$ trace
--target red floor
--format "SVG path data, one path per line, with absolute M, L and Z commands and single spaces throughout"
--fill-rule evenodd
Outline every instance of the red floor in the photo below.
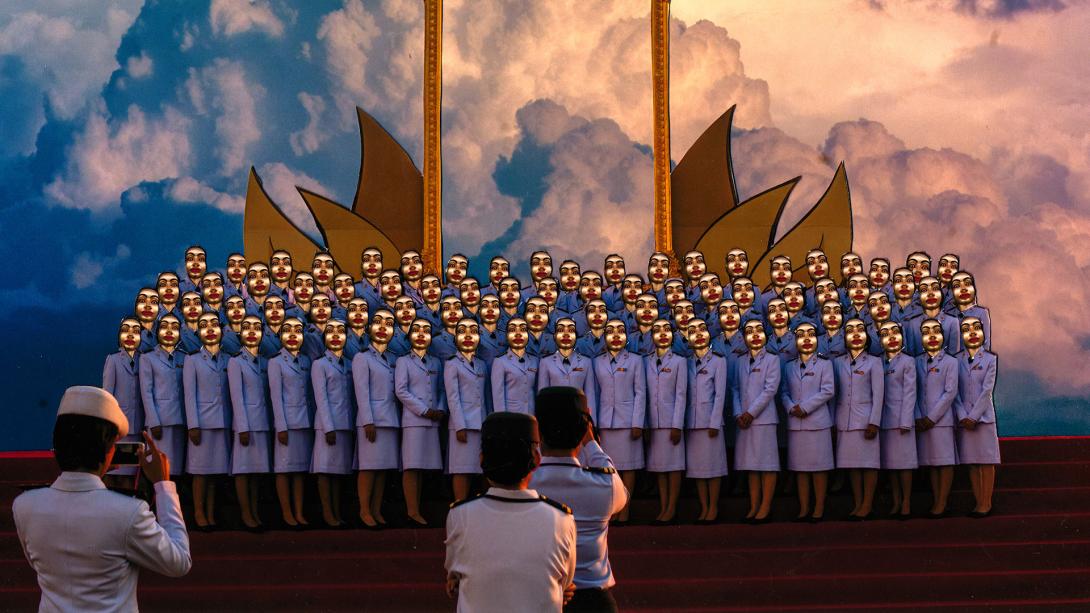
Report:
M 717 611 L 750 610 L 873 610 L 877 609 L 1090 610 L 1090 439 L 1086 438 L 1004 440 L 994 516 L 984 520 L 955 517 L 939 520 L 849 522 L 829 521 L 814 526 L 783 521 L 756 527 L 727 522 L 716 526 L 629 527 L 610 530 L 611 558 L 618 581 L 615 594 L 623 610 Z M 393 529 L 380 532 L 315 530 L 301 533 L 272 530 L 261 535 L 234 531 L 192 534 L 194 569 L 185 579 L 171 580 L 145 573 L 141 578 L 140 600 L 143 610 L 451 610 L 453 606 L 442 593 L 443 563 L 442 530 Z M 39 598 L 34 576 L 22 556 L 11 522 L 10 501 L 22 483 L 49 479 L 54 470 L 48 458 L 0 457 L 0 609 L 33 610 Z M 960 514 L 972 508 L 965 475 L 958 475 L 951 507 Z M 724 497 L 721 516 L 730 521 L 741 516 L 746 503 L 738 493 Z M 786 520 L 795 513 L 794 497 L 783 495 L 776 499 L 776 517 Z M 641 496 L 634 507 L 634 519 L 653 517 L 657 501 Z M 847 495 L 834 495 L 826 517 L 842 518 L 850 505 Z M 930 502 L 927 491 L 917 489 L 914 508 L 921 513 Z M 441 526 L 440 500 L 428 506 L 434 523 Z M 685 498 L 681 515 L 695 516 L 694 501 Z

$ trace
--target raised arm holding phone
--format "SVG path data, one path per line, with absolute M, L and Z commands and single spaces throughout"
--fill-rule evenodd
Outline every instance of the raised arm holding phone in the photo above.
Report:
M 189 542 L 174 482 L 170 481 L 169 460 L 149 434 L 143 433 L 146 446 L 138 459 L 141 470 L 154 487 L 157 514 L 153 514 L 146 502 L 107 490 L 101 478 L 114 462 L 115 443 L 128 433 L 129 424 L 113 396 L 101 388 L 78 386 L 69 388 L 61 400 L 53 435 L 54 452 L 62 473 L 50 487 L 29 491 L 17 497 L 13 506 L 15 524 L 26 558 L 37 574 L 42 594 L 41 611 L 137 611 L 137 579 L 140 566 L 173 578 L 187 574 L 192 564 Z

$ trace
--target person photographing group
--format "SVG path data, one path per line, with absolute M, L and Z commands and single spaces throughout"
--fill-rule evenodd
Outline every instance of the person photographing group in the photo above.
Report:
M 101 479 L 114 463 L 115 444 L 129 434 L 129 423 L 113 395 L 100 388 L 85 386 L 70 387 L 61 399 L 53 434 L 54 454 L 62 474 L 48 487 L 25 492 L 14 500 L 13 513 L 18 536 L 28 562 L 36 572 L 42 594 L 39 611 L 136 611 L 138 569 L 146 568 L 169 577 L 180 577 L 188 573 L 192 564 L 188 538 L 174 481 L 170 481 L 170 461 L 147 432 L 142 433 L 147 448 L 140 454 L 139 467 L 154 489 L 157 514 L 152 513 L 147 502 L 108 490 Z

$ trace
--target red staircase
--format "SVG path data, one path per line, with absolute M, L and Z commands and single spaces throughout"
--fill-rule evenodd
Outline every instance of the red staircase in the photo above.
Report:
M 999 469 L 994 516 L 980 521 L 957 516 L 937 520 L 844 522 L 850 495 L 832 495 L 824 523 L 814 525 L 786 522 L 797 512 L 793 496 L 779 495 L 775 505 L 777 522 L 759 526 L 725 523 L 713 526 L 630 527 L 610 529 L 611 558 L 618 581 L 615 594 L 623 610 L 711 611 L 932 609 L 939 610 L 1090 611 L 1090 438 L 1004 439 L 1004 465 Z M 236 531 L 191 534 L 195 567 L 185 579 L 170 580 L 145 572 L 140 581 L 140 605 L 146 610 L 452 610 L 443 592 L 443 530 L 392 529 L 379 532 L 361 530 L 247 533 Z M 11 519 L 10 501 L 28 483 L 49 481 L 55 471 L 48 456 L 0 457 L 0 610 L 33 610 L 39 597 L 33 572 L 24 561 Z M 729 522 L 741 517 L 748 504 L 740 494 L 724 494 L 720 517 Z M 961 515 L 972 507 L 967 480 L 959 473 L 950 509 Z M 634 502 L 633 520 L 653 518 L 658 501 L 645 493 Z M 684 518 L 695 518 L 695 501 L 685 497 L 679 514 Z M 917 487 L 915 511 L 927 510 L 929 493 Z M 442 505 L 436 499 L 428 506 L 434 525 L 441 525 Z M 875 506 L 880 511 L 889 504 L 883 493 Z M 268 521 L 277 517 L 271 505 L 263 514 Z M 222 524 L 233 511 L 224 507 Z

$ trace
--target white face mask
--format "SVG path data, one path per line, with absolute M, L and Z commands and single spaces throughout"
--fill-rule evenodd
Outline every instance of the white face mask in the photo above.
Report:
M 261 297 L 266 296 L 269 291 L 269 271 L 268 267 L 260 263 L 256 263 L 251 265 L 247 272 L 247 288 L 249 296 Z
M 290 351 L 298 351 L 302 344 L 304 335 L 302 323 L 298 319 L 292 318 L 288 318 L 283 324 L 280 331 L 280 339 L 283 346 Z
M 175 305 L 179 299 L 179 280 L 176 274 L 170 273 L 163 273 L 158 277 L 156 290 L 161 304 L 166 305 Z
M 596 273 L 592 273 L 588 272 L 583 275 L 580 280 L 579 291 L 580 297 L 585 301 L 595 300 L 601 297 L 602 293 L 603 282 L 601 276 Z
M 139 321 L 134 318 L 126 318 L 121 323 L 119 327 L 119 347 L 124 350 L 130 352 L 134 352 L 139 345 L 141 332 L 142 328 Z
M 624 348 L 627 342 L 627 335 L 624 323 L 618 320 L 612 320 L 607 323 L 605 333 L 606 340 L 608 347 L 611 351 L 618 352 Z
M 232 285 L 239 285 L 244 281 L 247 268 L 246 259 L 240 254 L 233 254 L 228 257 L 226 268 L 228 279 Z
M 509 276 L 510 265 L 508 261 L 502 258 L 498 258 L 491 261 L 489 271 L 489 279 L 493 285 L 497 285 L 505 278 Z
M 684 260 L 686 277 L 690 280 L 695 280 L 700 278 L 706 271 L 705 261 L 703 253 L 698 251 L 691 251 L 685 255 Z
M 744 327 L 745 341 L 748 348 L 752 351 L 763 349 L 767 340 L 767 337 L 762 324 L 757 321 L 748 321 Z
M 854 275 L 859 274 L 862 269 L 862 259 L 856 254 L 850 252 L 841 257 L 841 276 L 845 279 L 849 278 Z
M 474 279 L 470 278 L 462 281 L 459 287 L 459 296 L 464 306 L 468 308 L 472 308 L 479 305 L 481 296 L 478 282 Z
M 808 356 L 816 352 L 817 348 L 817 335 L 816 328 L 810 324 L 801 324 L 795 329 L 796 343 L 796 347 L 799 354 Z
M 482 323 L 490 325 L 495 324 L 498 320 L 500 316 L 500 307 L 499 300 L 493 296 L 489 296 L 481 298 L 481 305 L 479 309 L 479 313 Z
M 334 264 L 333 260 L 329 255 L 317 255 L 312 262 L 312 268 L 311 273 L 317 287 L 328 287 L 332 281 Z
M 369 333 L 372 343 L 383 344 L 388 343 L 392 336 L 395 325 L 395 318 L 391 312 L 383 310 L 375 312 L 369 328 Z
M 440 307 L 440 316 L 445 328 L 454 328 L 464 317 L 461 301 L 453 297 L 447 297 L 442 300 Z
M 747 254 L 744 250 L 738 249 L 732 249 L 727 253 L 726 260 L 726 269 L 729 275 L 732 280 L 741 277 L 745 277 L 748 273 L 749 263 Z
M 813 250 L 807 254 L 806 259 L 808 273 L 811 279 L 815 281 L 828 276 L 829 272 L 828 262 L 826 254 L 822 251 L 818 250 Z
M 874 292 L 868 299 L 868 309 L 871 316 L 872 320 L 879 323 L 887 321 L 889 319 L 891 312 L 888 296 L 883 292 Z
M 618 257 L 607 257 L 604 262 L 606 278 L 611 285 L 615 285 L 622 282 L 626 276 L 626 272 L 624 260 Z
M 862 320 L 856 319 L 852 319 L 845 323 L 845 340 L 847 348 L 851 350 L 860 350 L 865 349 L 867 342 L 867 336 L 866 325 Z
M 508 344 L 511 348 L 518 349 L 524 349 L 528 341 L 528 326 L 526 321 L 520 318 L 514 318 L 509 321 L 506 335 Z
M 240 341 L 244 347 L 253 349 L 259 346 L 261 342 L 263 334 L 263 325 L 261 319 L 255 316 L 248 316 L 243 319 L 240 328 Z
M 159 297 L 157 291 L 150 289 L 142 289 L 138 294 L 135 303 L 135 313 L 140 321 L 145 324 L 154 322 L 159 310 Z
M 538 333 L 542 332 L 547 326 L 548 322 L 549 308 L 545 301 L 537 297 L 528 300 L 524 310 L 524 317 L 527 321 L 529 330 Z
M 456 340 L 459 350 L 463 352 L 470 353 L 475 352 L 478 346 L 480 338 L 479 333 L 479 327 L 475 320 L 468 319 L 463 319 L 456 325 Z
M 739 329 L 740 323 L 740 315 L 738 305 L 732 301 L 725 301 L 719 304 L 718 315 L 720 326 L 725 332 L 733 332 Z
M 313 277 L 308 273 L 300 273 L 294 278 L 293 289 L 293 295 L 296 303 L 301 303 L 306 304 L 310 302 L 314 295 L 314 284 Z
M 921 326 L 921 331 L 924 350 L 933 353 L 942 349 L 945 340 L 941 324 L 935 320 L 925 320 Z
M 266 323 L 271 327 L 275 327 L 282 324 L 285 316 L 284 301 L 277 297 L 270 297 L 265 302 L 263 306 L 263 312 Z
M 940 308 L 942 304 L 941 283 L 933 277 L 925 277 L 918 283 L 920 299 L 920 303 L 924 309 L 932 310 Z
M 225 312 L 227 319 L 230 324 L 240 324 L 246 316 L 245 302 L 236 296 L 228 300 L 225 306 L 226 307 Z
M 374 281 L 379 277 L 383 268 L 383 260 L 382 253 L 378 249 L 368 248 L 361 253 L 361 274 L 374 285 Z
M 848 294 L 852 304 L 859 308 L 865 307 L 870 291 L 869 281 L 865 275 L 857 274 L 849 278 L 848 283 Z
M 414 282 L 419 280 L 423 274 L 423 269 L 422 260 L 420 254 L 414 251 L 404 252 L 401 261 L 401 276 L 408 281 Z
M 657 300 L 653 295 L 645 294 L 639 297 L 636 302 L 636 314 L 639 325 L 650 326 L 658 316 L 658 305 Z
M 553 271 L 552 258 L 547 252 L 536 252 L 531 255 L 530 267 L 532 278 L 535 283 L 541 280 L 552 276 Z
M 657 349 L 666 349 L 671 347 L 673 342 L 673 331 L 669 321 L 661 319 L 654 321 L 651 330 L 652 339 Z
M 342 273 L 334 277 L 333 285 L 334 293 L 339 303 L 346 303 L 352 299 L 355 295 L 354 281 L 350 275 Z
M 426 304 L 435 305 L 441 300 L 442 290 L 442 284 L 438 277 L 431 275 L 426 275 L 421 278 L 419 288 L 423 300 Z
M 212 305 L 217 305 L 221 303 L 223 298 L 224 293 L 223 286 L 224 286 L 222 277 L 217 273 L 208 273 L 202 277 L 199 285 L 204 301 Z
M 872 260 L 870 270 L 868 274 L 868 281 L 873 288 L 879 288 L 884 287 L 889 280 L 890 270 L 890 266 L 888 260 L 877 258 Z
M 657 254 L 650 257 L 648 268 L 648 277 L 652 283 L 657 284 L 664 282 L 669 271 L 669 258 L 664 255 Z
M 187 276 L 196 283 L 206 272 L 207 268 L 206 259 L 206 252 L 202 249 L 197 247 L 188 249 L 185 253 L 185 261 Z
M 447 282 L 453 285 L 458 285 L 465 279 L 468 266 L 468 260 L 460 256 L 453 256 L 448 262 L 445 270 Z
M 891 354 L 903 350 L 903 335 L 901 327 L 896 322 L 887 322 L 880 327 L 879 332 L 881 344 L 884 351 Z
M 291 279 L 293 271 L 292 259 L 289 253 L 282 251 L 277 251 L 272 254 L 269 267 L 272 272 L 272 279 L 277 283 L 281 285 L 286 285 Z
M 839 329 L 842 323 L 842 309 L 839 303 L 833 302 L 827 302 L 822 307 L 822 323 L 824 328 L 828 331 L 834 331 Z
M 180 340 L 180 322 L 174 315 L 167 315 L 160 319 L 157 334 L 158 343 L 168 349 L 174 349 Z
M 696 350 L 701 350 L 708 347 L 710 343 L 710 336 L 705 322 L 698 320 L 694 320 L 686 327 L 687 335 L 687 339 L 691 347 Z
M 391 273 L 383 273 L 380 278 L 380 286 L 383 299 L 387 302 L 393 301 L 402 295 L 402 286 L 399 274 L 390 272 Z
M 576 328 L 574 321 L 566 318 L 558 321 L 556 325 L 555 340 L 559 349 L 568 350 L 574 348 L 577 341 Z
M 346 330 L 343 322 L 333 320 L 328 322 L 324 327 L 323 338 L 325 346 L 328 350 L 336 352 L 343 349 L 346 338 Z
M 976 289 L 972 277 L 968 273 L 960 272 L 952 276 L 951 285 L 955 301 L 958 306 L 971 306 L 976 300 Z
M 722 286 L 718 276 L 714 274 L 705 274 L 700 278 L 699 285 L 701 293 L 701 298 L 704 303 L 708 305 L 712 305 L 716 304 L 722 299 L 723 293 Z
M 938 266 L 938 276 L 941 282 L 948 285 L 959 271 L 960 262 L 957 256 L 952 254 L 946 254 L 940 258 Z
M 411 325 L 409 333 L 412 348 L 419 351 L 427 349 L 430 345 L 432 338 L 431 328 L 430 323 L 424 320 L 416 320 Z
M 211 346 L 218 345 L 222 338 L 222 331 L 218 316 L 212 313 L 208 313 L 201 316 L 198 321 L 198 331 L 201 341 L 204 346 Z
M 781 256 L 773 259 L 771 263 L 771 277 L 773 285 L 781 288 L 791 281 L 792 277 L 792 265 L 789 259 Z
M 969 349 L 977 349 L 983 346 L 985 342 L 985 332 L 981 320 L 976 317 L 966 317 L 961 323 L 960 327 L 962 340 L 965 347 Z
M 752 282 L 746 278 L 742 277 L 735 280 L 732 289 L 732 295 L 734 300 L 738 305 L 740 309 L 745 310 L 752 307 L 754 299 L 754 291 Z
M 368 327 L 368 306 L 366 302 L 363 298 L 354 298 L 347 304 L 346 315 L 348 325 L 359 335 Z

